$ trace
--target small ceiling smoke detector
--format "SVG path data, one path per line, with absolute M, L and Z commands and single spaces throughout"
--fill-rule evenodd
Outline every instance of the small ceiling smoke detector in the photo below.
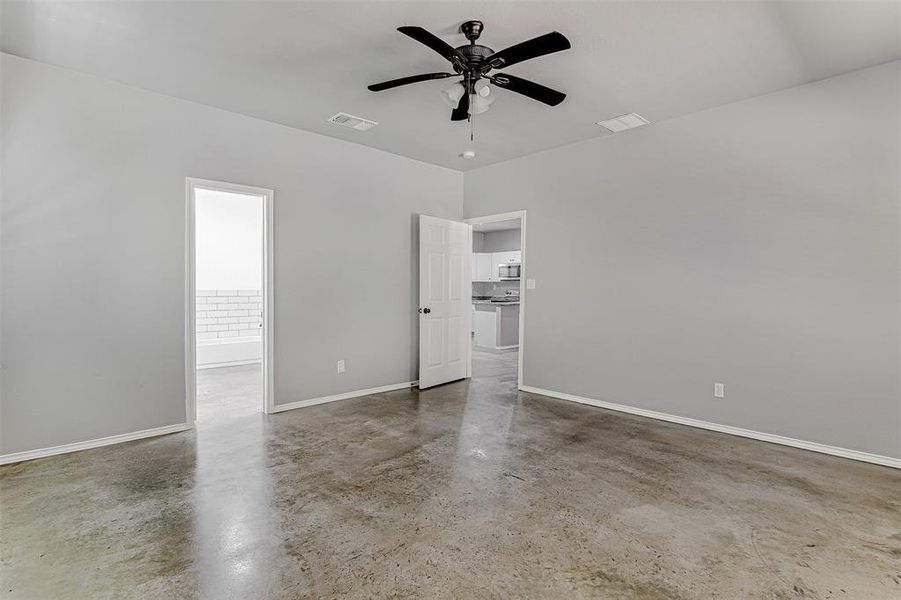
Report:
M 644 125 L 649 124 L 649 121 L 643 117 L 635 113 L 631 113 L 611 119 L 595 123 L 605 128 L 614 133 L 623 131 Z
M 463 159 L 467 159 L 467 160 L 475 158 L 476 154 L 475 151 L 471 150 L 465 150 L 467 151 L 463 151 L 460 155 Z
M 370 120 L 344 113 L 337 113 L 328 119 L 328 122 L 361 131 L 366 131 L 378 125 L 378 123 Z

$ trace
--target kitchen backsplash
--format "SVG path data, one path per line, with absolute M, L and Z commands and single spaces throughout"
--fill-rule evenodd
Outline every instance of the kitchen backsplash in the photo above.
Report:
M 196 295 L 196 335 L 198 340 L 209 340 L 242 337 L 259 337 L 261 333 L 262 313 L 261 290 L 197 290 Z
M 520 285 L 520 281 L 501 281 L 497 282 L 472 282 L 472 296 L 503 296 L 508 289 L 519 289 Z

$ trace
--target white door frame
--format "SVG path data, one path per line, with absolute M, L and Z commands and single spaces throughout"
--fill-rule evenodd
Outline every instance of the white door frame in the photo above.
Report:
M 525 340 L 524 331 L 526 296 L 524 292 L 528 266 L 526 258 L 526 210 L 519 210 L 510 212 L 464 219 L 466 223 L 473 225 L 517 219 L 521 219 L 521 258 L 522 266 L 520 280 L 520 302 L 519 325 L 518 372 L 517 388 L 522 390 L 523 384 L 523 360 Z M 472 377 L 472 353 L 470 352 L 467 377 Z
M 273 206 L 274 192 L 270 189 L 216 181 L 186 177 L 186 279 L 185 318 L 186 420 L 190 427 L 194 427 L 196 420 L 196 337 L 195 330 L 196 284 L 196 252 L 195 241 L 196 211 L 195 190 L 200 189 L 258 196 L 263 198 L 263 215 L 262 314 L 263 326 L 261 336 L 263 388 L 262 410 L 268 414 L 274 412 L 274 372 L 273 368 L 274 340 L 272 324 L 274 291 L 273 271 Z

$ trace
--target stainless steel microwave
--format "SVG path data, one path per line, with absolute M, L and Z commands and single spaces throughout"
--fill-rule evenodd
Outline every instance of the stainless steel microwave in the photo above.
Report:
M 521 275 L 521 264 L 517 263 L 513 264 L 498 264 L 498 276 L 500 280 L 519 280 Z

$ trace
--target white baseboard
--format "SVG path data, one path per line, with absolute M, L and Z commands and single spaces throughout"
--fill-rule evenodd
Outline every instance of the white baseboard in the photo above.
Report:
M 272 413 L 276 413 L 330 402 L 374 394 L 410 388 L 418 385 L 418 381 L 407 382 L 360 390 L 316 398 L 277 405 L 273 408 Z
M 243 360 L 224 362 L 217 363 L 199 364 L 196 365 L 196 370 L 201 370 L 234 366 L 238 366 L 254 364 L 261 364 L 262 360 L 260 359 L 252 359 L 248 360 Z
M 149 429 L 63 445 L 8 454 L 0 455 L 0 465 L 41 458 L 115 444 L 151 437 L 184 431 L 191 428 L 190 424 L 183 423 Z
M 743 437 L 812 451 L 884 466 L 901 469 L 901 459 L 833 446 L 731 426 L 725 425 L 638 408 L 529 386 L 520 386 L 520 390 L 527 392 L 645 417 Z

